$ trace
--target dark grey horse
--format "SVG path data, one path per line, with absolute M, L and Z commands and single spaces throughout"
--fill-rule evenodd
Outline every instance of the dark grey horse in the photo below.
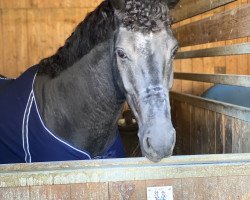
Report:
M 102 3 L 79 24 L 72 35 L 67 39 L 65 45 L 58 50 L 56 54 L 43 60 L 37 65 L 38 71 L 34 81 L 34 97 L 30 96 L 29 100 L 31 103 L 35 99 L 38 110 L 45 127 L 55 133 L 55 137 L 59 138 L 63 141 L 73 145 L 77 150 L 86 150 L 93 157 L 97 157 L 103 153 L 106 147 L 111 145 L 116 136 L 117 122 L 122 110 L 125 100 L 127 100 L 133 111 L 139 126 L 139 137 L 141 150 L 144 156 L 153 161 L 159 161 L 163 158 L 171 155 L 175 144 L 175 131 L 172 125 L 170 113 L 169 93 L 173 80 L 173 73 L 172 62 L 178 46 L 170 28 L 169 4 L 172 6 L 179 1 L 167 0 L 107 0 Z M 23 146 L 29 147 L 27 134 L 26 117 L 23 122 L 24 126 Z M 25 111 L 29 117 L 33 104 L 29 103 Z M 31 153 L 28 148 L 25 148 L 26 160 Z

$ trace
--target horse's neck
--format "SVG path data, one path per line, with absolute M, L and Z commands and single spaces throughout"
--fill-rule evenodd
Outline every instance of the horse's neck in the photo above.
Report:
M 58 77 L 51 79 L 46 76 L 38 76 L 36 81 L 35 88 L 36 97 L 39 105 L 39 109 L 43 119 L 48 128 L 52 130 L 62 138 L 72 143 L 77 147 L 89 151 L 95 156 L 100 154 L 103 150 L 105 146 L 112 142 L 115 135 L 116 123 L 121 112 L 122 106 L 122 102 L 117 97 L 117 92 L 114 83 L 112 72 L 111 50 L 108 44 L 103 44 L 94 49 L 73 66 L 62 72 Z

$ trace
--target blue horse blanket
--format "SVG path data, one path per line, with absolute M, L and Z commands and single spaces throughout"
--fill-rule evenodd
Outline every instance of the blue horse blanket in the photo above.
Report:
M 54 133 L 46 127 L 39 113 L 34 94 L 33 87 L 34 82 L 37 70 L 37 66 L 35 66 L 28 69 L 28 70 L 15 80 L 0 78 L 0 158 L 0 164 L 11 163 L 23 163 L 53 161 L 80 160 L 93 159 L 93 157 L 86 151 L 77 148 L 60 138 Z M 101 159 L 104 158 L 114 158 L 125 157 L 124 148 L 119 134 L 117 130 L 117 137 L 109 147 L 101 155 L 95 158 Z
M 211 99 L 228 103 L 246 107 L 250 108 L 250 87 L 235 86 L 229 85 L 218 84 L 210 88 L 202 94 L 202 97 L 205 97 Z

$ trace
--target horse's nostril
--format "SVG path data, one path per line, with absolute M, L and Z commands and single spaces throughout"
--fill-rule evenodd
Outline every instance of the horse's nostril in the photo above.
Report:
M 149 148 L 147 149 L 151 148 L 150 142 L 150 138 L 148 136 L 146 139 L 147 148 Z

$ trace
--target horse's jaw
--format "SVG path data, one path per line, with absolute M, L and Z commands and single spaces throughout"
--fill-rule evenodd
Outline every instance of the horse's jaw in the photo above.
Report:
M 150 160 L 154 162 L 158 162 L 162 159 L 171 156 L 173 151 L 176 139 L 176 133 L 171 121 L 169 98 L 168 92 L 157 88 L 155 93 L 155 90 L 136 98 L 128 95 L 128 101 L 134 113 L 138 123 L 139 127 L 138 137 L 139 137 L 142 155 L 146 157 Z

